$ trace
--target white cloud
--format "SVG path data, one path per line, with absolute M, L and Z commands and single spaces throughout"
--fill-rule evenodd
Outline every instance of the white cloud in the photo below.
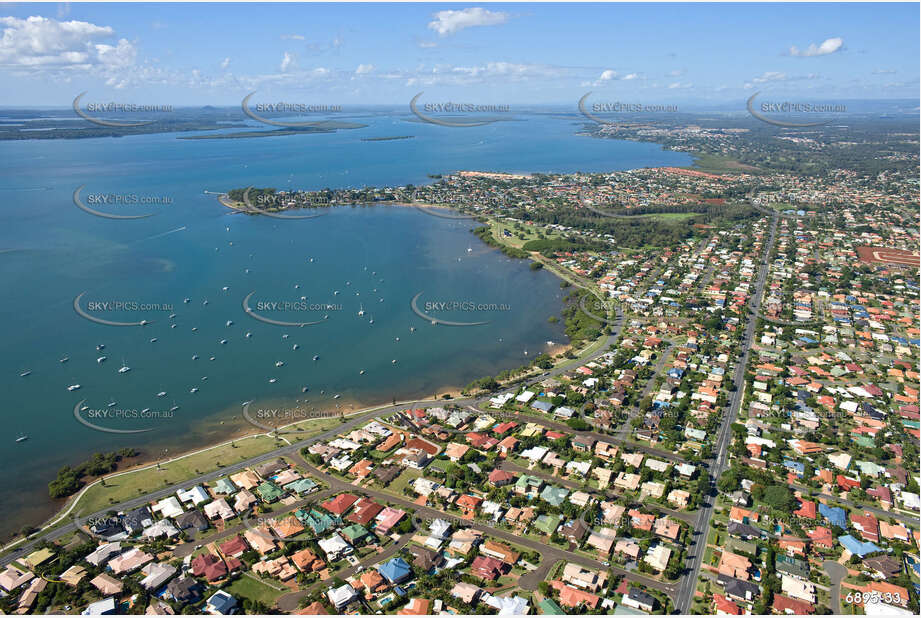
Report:
M 3 31 L 0 40 L 0 65 L 26 67 L 41 69 L 91 69 L 95 67 L 120 67 L 133 63 L 136 55 L 135 47 L 124 38 L 113 45 L 101 42 L 114 37 L 114 30 L 110 27 L 79 21 L 64 22 L 37 16 L 33 16 L 26 19 L 7 17 L 0 18 L 0 25 Z
M 285 72 L 294 67 L 295 61 L 294 56 L 288 52 L 285 52 L 282 60 L 280 66 L 280 71 Z
M 362 75 L 370 73 L 375 69 L 374 65 L 370 64 L 359 64 L 355 72 L 356 75 Z
M 780 81 L 784 81 L 787 79 L 787 75 L 782 72 L 771 71 L 763 73 L 761 76 L 751 79 L 755 83 L 764 83 Z
M 789 55 L 797 57 L 810 57 L 827 55 L 837 52 L 843 48 L 843 39 L 839 37 L 835 37 L 827 39 L 818 45 L 814 44 L 810 44 L 805 50 L 801 50 L 795 46 L 791 46 L 789 50 Z
M 744 88 L 749 89 L 753 88 L 755 84 L 761 84 L 781 82 L 804 81 L 821 79 L 820 75 L 813 73 L 802 75 L 789 75 L 783 72 L 772 71 L 768 71 L 757 77 L 752 78 L 750 82 L 745 83 Z
M 640 75 L 637 73 L 631 73 L 627 75 L 626 75 L 621 79 L 625 80 L 635 80 L 640 78 Z
M 303 35 L 295 34 L 283 34 L 279 36 L 283 40 L 305 40 L 305 37 Z
M 692 83 L 679 82 L 675 82 L 668 85 L 668 89 L 687 89 L 693 87 Z
M 227 57 L 220 63 L 221 69 L 227 69 L 231 61 L 230 57 Z
M 874 69 L 871 73 L 877 75 L 888 74 L 894 74 L 898 71 L 891 69 Z
M 616 71 L 610 70 L 604 70 L 598 79 L 599 82 L 608 81 L 616 79 L 618 75 Z
M 503 24 L 508 20 L 508 13 L 491 11 L 478 7 L 473 7 L 460 10 L 446 10 L 435 13 L 434 18 L 427 26 L 442 36 L 451 35 L 463 29 L 476 26 L 487 26 Z

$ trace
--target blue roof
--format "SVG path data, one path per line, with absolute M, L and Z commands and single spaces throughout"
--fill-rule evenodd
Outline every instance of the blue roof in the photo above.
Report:
M 843 508 L 837 507 L 830 507 L 824 504 L 819 504 L 819 513 L 832 524 L 842 528 L 846 528 L 846 514 Z
M 866 555 L 882 550 L 880 548 L 871 542 L 862 542 L 850 535 L 846 535 L 838 538 L 838 540 L 849 552 L 862 558 Z
M 786 459 L 784 462 L 784 466 L 789 469 L 793 470 L 797 475 L 802 476 L 805 471 L 805 467 L 803 463 L 790 460 Z
M 552 404 L 546 402 L 538 401 L 533 403 L 531 407 L 545 412 L 549 412 L 552 408 Z
M 408 579 L 411 573 L 411 569 L 408 563 L 401 558 L 396 557 L 381 565 L 378 569 L 379 573 L 391 584 L 400 583 Z

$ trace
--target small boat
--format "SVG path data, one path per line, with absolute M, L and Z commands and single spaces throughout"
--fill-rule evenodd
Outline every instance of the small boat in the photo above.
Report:
M 108 407 L 113 407 L 117 405 L 117 401 L 113 399 L 108 404 L 107 403 Z
M 277 379 L 275 378 L 270 378 L 269 381 L 269 383 L 276 383 L 277 381 Z
M 19 443 L 28 440 L 28 436 L 24 434 L 20 434 L 15 440 L 15 442 Z
M 32 372 L 31 370 L 27 370 L 20 373 L 20 377 L 25 377 L 31 374 Z
M 320 357 L 318 356 L 320 355 L 314 355 L 313 359 L 314 361 L 318 361 Z
M 222 291 L 228 291 L 229 289 L 229 287 L 227 286 L 223 286 L 222 289 Z
M 397 336 L 395 339 L 396 342 L 399 342 L 400 340 L 399 336 L 398 338 Z
M 288 339 L 289 337 L 289 335 L 287 334 L 283 334 L 282 337 L 284 339 Z
M 359 316 L 363 316 L 365 312 L 364 313 L 363 305 L 360 305 L 360 310 L 359 310 L 357 315 Z
M 188 298 L 185 298 L 183 302 L 187 304 L 190 303 L 191 299 L 187 297 Z
M 193 394 L 198 392 L 198 387 L 193 387 L 190 389 L 190 393 L 194 393 Z
M 142 319 L 139 324 L 142 326 L 145 326 L 149 324 L 150 322 L 149 323 L 146 319 Z
M 414 327 L 410 327 L 410 332 L 415 332 L 416 328 Z
M 84 405 L 80 407 L 80 411 L 85 411 L 89 409 L 89 406 L 85 405 Z
M 169 316 L 169 319 L 175 319 L 177 317 L 175 313 L 171 313 Z
M 196 327 L 192 327 L 191 330 L 193 332 L 195 332 L 199 329 Z
M 233 325 L 233 321 L 231 320 L 227 320 L 225 326 L 229 327 Z
M 393 363 L 391 364 L 396 364 L 397 362 L 396 358 L 395 360 L 394 358 L 391 362 Z
M 99 351 L 105 349 L 105 344 L 99 344 L 96 346 L 96 350 Z
M 75 391 L 80 389 L 82 385 L 78 384 L 73 384 L 67 387 L 68 392 L 69 391 Z
M 174 329 L 178 326 L 175 324 L 171 324 L 170 327 L 172 329 Z
M 309 387 L 305 386 L 301 388 L 302 393 L 305 393 L 309 391 Z
M 220 344 L 225 345 L 227 342 L 227 340 L 225 339 L 221 339 L 220 342 Z
M 203 376 L 201 379 L 201 381 L 206 381 L 208 380 L 208 376 Z
M 66 356 L 60 359 L 60 363 L 67 363 L 65 362 L 69 361 L 69 357 Z
M 294 287 L 295 289 L 299 289 L 300 287 L 300 285 L 299 284 L 295 284 Z
M 247 338 L 251 338 L 252 334 L 251 332 L 247 332 L 246 334 L 245 332 L 245 337 Z
M 122 366 L 118 369 L 118 373 L 119 373 L 123 374 L 128 372 L 132 369 L 126 365 L 123 360 L 123 362 Z
M 297 344 L 293 344 L 292 349 L 292 350 L 296 350 L 299 349 L 299 345 Z
M 143 409 L 142 408 L 141 414 L 144 414 L 150 411 L 150 408 L 148 407 Z
M 178 410 L 179 408 L 179 406 L 174 404 L 174 405 L 169 408 L 170 412 L 174 412 Z
M 341 398 L 341 395 L 339 394 L 337 394 L 333 396 L 333 399 L 337 399 Z
M 158 338 L 156 337 L 154 337 L 149 340 L 151 344 L 152 343 L 156 343 L 158 340 Z
M 208 300 L 204 300 L 203 302 L 203 306 L 205 306 L 209 304 L 209 301 Z
M 282 361 L 276 361 L 275 364 L 276 367 L 280 367 L 284 366 L 285 363 Z
M 198 360 L 199 358 L 200 357 L 196 354 L 192 356 L 192 360 Z
M 102 363 L 106 360 L 107 360 L 107 356 L 101 356 L 97 358 L 97 363 L 101 364 Z
M 168 394 L 164 391 L 159 391 L 156 396 L 159 397 L 163 397 L 167 395 Z
M 369 322 L 369 324 L 373 325 L 374 324 L 374 320 L 373 316 L 371 316 Z
M 359 371 L 360 376 L 365 374 L 365 369 L 364 371 L 363 369 Z
M 212 356 L 210 358 L 209 356 L 209 361 L 214 361 L 216 357 Z
M 468 246 L 467 251 L 466 249 L 467 253 L 471 253 L 473 248 Z
M 337 289 L 335 292 L 334 290 L 334 295 L 338 295 L 339 293 L 339 292 Z

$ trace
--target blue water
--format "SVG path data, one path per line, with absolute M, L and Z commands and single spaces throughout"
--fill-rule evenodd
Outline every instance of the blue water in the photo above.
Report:
M 524 363 L 548 348 L 547 341 L 563 342 L 561 327 L 546 320 L 561 309 L 559 281 L 487 247 L 469 233 L 473 223 L 429 216 L 407 207 L 343 207 L 315 219 L 287 221 L 231 213 L 206 193 L 250 185 L 310 189 L 431 182 L 427 175 L 466 169 L 513 172 L 595 171 L 690 163 L 688 155 L 661 151 L 656 145 L 593 139 L 575 134 L 580 124 L 566 118 L 532 117 L 475 128 L 449 129 L 392 117 L 368 116 L 369 127 L 330 134 L 232 140 L 180 140 L 173 134 L 104 139 L 0 142 L 0 278 L 8 300 L 0 308 L 2 413 L 7 432 L 0 459 L 5 472 L 0 490 L 22 499 L 0 501 L 0 531 L 8 532 L 49 515 L 57 506 L 47 498 L 46 484 L 60 466 L 76 463 L 95 451 L 137 446 L 150 456 L 177 452 L 217 440 L 241 428 L 241 401 L 294 401 L 326 409 L 430 395 Z M 341 304 L 320 325 L 287 328 L 258 322 L 244 313 L 240 303 L 252 291 L 252 300 Z M 95 208 L 123 214 L 156 213 L 147 219 L 124 221 L 96 218 L 73 205 L 72 192 L 81 185 L 85 204 L 91 195 L 109 193 L 169 197 L 170 205 Z M 508 310 L 431 312 L 446 320 L 490 322 L 476 327 L 432 326 L 412 313 L 409 299 L 423 291 L 421 301 L 468 301 L 508 305 Z M 92 409 L 163 410 L 178 406 L 170 418 L 94 420 L 109 428 L 154 430 L 140 435 L 102 433 L 83 426 L 72 415 L 80 401 Z M 93 315 L 114 321 L 150 321 L 148 326 L 113 327 L 90 322 L 73 311 L 73 299 L 83 292 L 82 308 L 94 301 L 161 303 L 163 311 L 90 311 Z M 267 312 L 271 318 L 293 321 L 323 320 L 319 312 Z M 364 143 L 363 137 L 412 134 L 415 139 Z M 117 373 L 123 361 L 132 371 Z M 21 432 L 30 439 L 13 443 Z

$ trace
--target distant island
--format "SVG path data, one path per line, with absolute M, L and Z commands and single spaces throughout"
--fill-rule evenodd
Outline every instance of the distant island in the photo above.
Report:
M 377 137 L 361 138 L 361 141 L 369 142 L 388 141 L 401 140 L 408 139 L 412 139 L 416 136 L 410 135 L 406 135 L 402 136 L 395 136 Z

